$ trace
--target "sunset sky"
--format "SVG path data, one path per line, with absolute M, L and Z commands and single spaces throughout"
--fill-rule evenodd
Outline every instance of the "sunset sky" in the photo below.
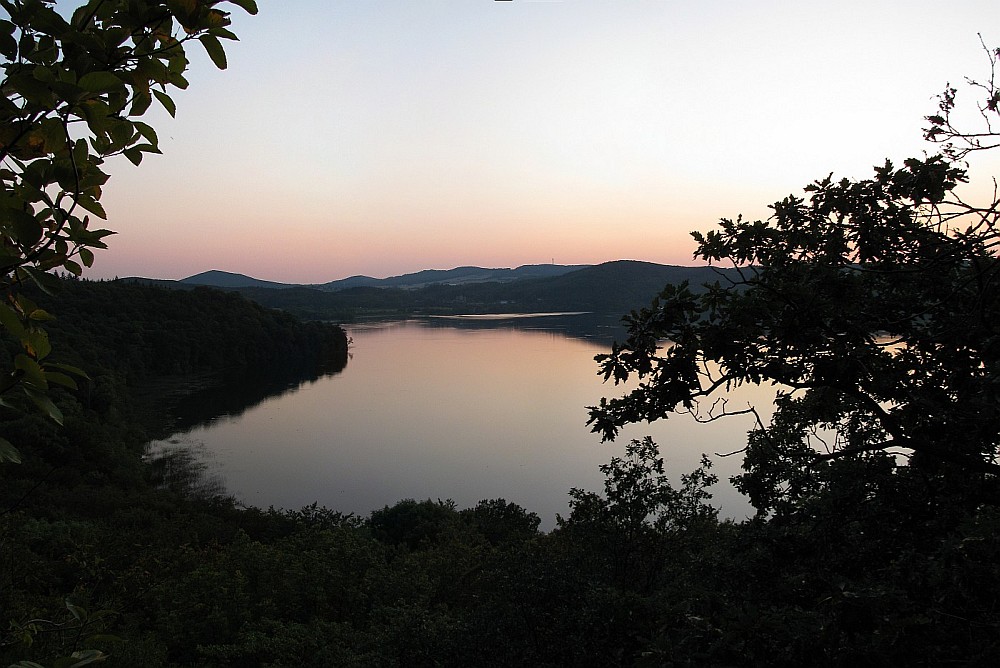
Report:
M 594 263 L 623 258 L 692 265 L 690 230 L 711 228 L 720 217 L 766 216 L 768 204 L 825 175 L 867 178 L 873 165 L 934 150 L 921 141 L 920 127 L 946 83 L 990 74 L 977 32 L 991 45 L 1000 45 L 1000 1 L 978 0 L 952 2 L 854 0 L 835 2 L 617 0 L 258 0 L 260 13 L 252 18 L 233 5 L 234 29 L 242 41 L 228 44 L 229 70 L 217 72 L 198 47 L 191 48 L 190 89 L 176 94 L 177 119 L 156 111 L 146 120 L 158 130 L 163 156 L 149 156 L 138 169 L 123 159 L 112 161 L 104 201 L 115 236 L 87 276 L 180 278 L 213 268 L 269 280 L 313 284 L 358 274 L 381 277 L 425 269 L 472 265 L 507 267 L 536 263 Z M 1000 154 L 973 163 L 973 179 L 984 187 L 1000 172 Z

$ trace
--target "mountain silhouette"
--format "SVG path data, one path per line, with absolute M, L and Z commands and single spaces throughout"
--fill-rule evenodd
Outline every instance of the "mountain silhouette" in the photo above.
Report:
M 386 318 L 437 315 L 503 313 L 576 312 L 622 314 L 648 305 L 665 285 L 687 281 L 696 292 L 704 285 L 730 279 L 735 270 L 703 266 L 677 266 L 630 260 L 620 260 L 595 265 L 529 265 L 512 269 L 461 267 L 449 270 L 429 270 L 383 279 L 358 276 L 319 285 L 298 285 L 277 283 L 220 271 L 210 271 L 179 281 L 131 279 L 184 289 L 201 286 L 237 291 L 266 307 L 285 310 L 302 318 L 345 322 L 365 318 Z

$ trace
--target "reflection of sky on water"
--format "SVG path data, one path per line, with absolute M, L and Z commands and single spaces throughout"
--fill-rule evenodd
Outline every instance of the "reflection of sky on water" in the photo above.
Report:
M 586 428 L 587 406 L 616 393 L 616 387 L 602 384 L 593 357 L 607 346 L 552 331 L 440 327 L 410 321 L 351 329 L 352 356 L 344 372 L 299 387 L 297 391 L 267 399 L 235 419 L 198 427 L 184 434 L 182 440 L 204 444 L 219 465 L 231 493 L 250 505 L 296 508 L 315 502 L 337 510 L 362 514 L 404 498 L 452 498 L 463 508 L 481 499 L 503 497 L 540 514 L 545 528 L 553 527 L 556 513 L 568 514 L 567 493 L 572 486 L 601 491 L 603 480 L 597 467 L 623 451 L 625 441 L 649 434 L 658 442 L 672 481 L 696 467 L 701 453 L 728 452 L 741 448 L 753 418 L 741 416 L 703 425 L 684 415 L 654 424 L 629 427 L 615 444 L 604 444 Z M 727 483 L 719 485 L 715 500 L 725 515 L 741 518 L 751 511 L 744 500 Z M 740 456 L 717 460 L 715 471 L 724 482 L 739 469 Z M 741 390 L 732 394 L 730 406 L 745 405 L 754 395 Z M 772 393 L 757 391 L 766 402 Z

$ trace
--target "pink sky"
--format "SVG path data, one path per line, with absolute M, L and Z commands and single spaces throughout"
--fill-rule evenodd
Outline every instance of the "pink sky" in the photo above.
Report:
M 381 276 L 462 265 L 507 266 L 534 263 L 594 263 L 623 258 L 691 264 L 690 229 L 708 229 L 721 217 L 766 215 L 766 205 L 827 174 L 864 178 L 887 157 L 899 161 L 924 150 L 919 128 L 946 82 L 988 74 L 977 31 L 991 44 L 1000 43 L 1000 2 L 982 0 L 953 3 L 851 1 L 828 3 L 707 1 L 702 3 L 593 1 L 553 2 L 294 0 L 261 0 L 258 17 L 234 15 L 241 42 L 229 48 L 230 70 L 218 73 L 201 53 L 192 53 L 191 89 L 176 94 L 177 119 L 152 114 L 165 156 L 149 156 L 140 168 L 114 160 L 104 202 L 114 236 L 88 276 L 180 278 L 213 268 L 270 280 L 313 284 L 357 274 Z M 993 157 L 974 168 L 980 184 L 1000 171 Z

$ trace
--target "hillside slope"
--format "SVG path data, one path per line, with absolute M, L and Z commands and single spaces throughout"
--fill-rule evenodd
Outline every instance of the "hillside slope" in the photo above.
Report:
M 303 318 L 346 321 L 363 317 L 396 317 L 419 315 L 506 312 L 526 313 L 531 312 L 584 311 L 622 314 L 647 305 L 669 283 L 688 281 L 696 288 L 724 277 L 727 271 L 708 267 L 683 267 L 635 261 L 622 260 L 584 268 L 560 275 L 507 282 L 496 281 L 459 284 L 436 283 L 414 289 L 362 286 L 331 292 L 303 287 L 278 290 L 263 288 L 240 288 L 241 293 L 265 306 L 285 310 Z
M 584 268 L 590 265 L 525 265 L 514 268 L 487 268 L 472 266 L 464 266 L 446 270 L 430 269 L 381 279 L 362 275 L 353 276 L 320 284 L 289 284 L 257 279 L 246 275 L 217 270 L 206 271 L 180 280 L 180 283 L 191 286 L 204 286 L 228 289 L 261 288 L 275 289 L 304 288 L 326 291 L 337 291 L 359 287 L 417 289 L 438 284 L 455 285 L 491 282 L 510 282 L 528 279 L 558 276 Z M 141 279 L 152 283 L 159 282 L 154 279 Z

